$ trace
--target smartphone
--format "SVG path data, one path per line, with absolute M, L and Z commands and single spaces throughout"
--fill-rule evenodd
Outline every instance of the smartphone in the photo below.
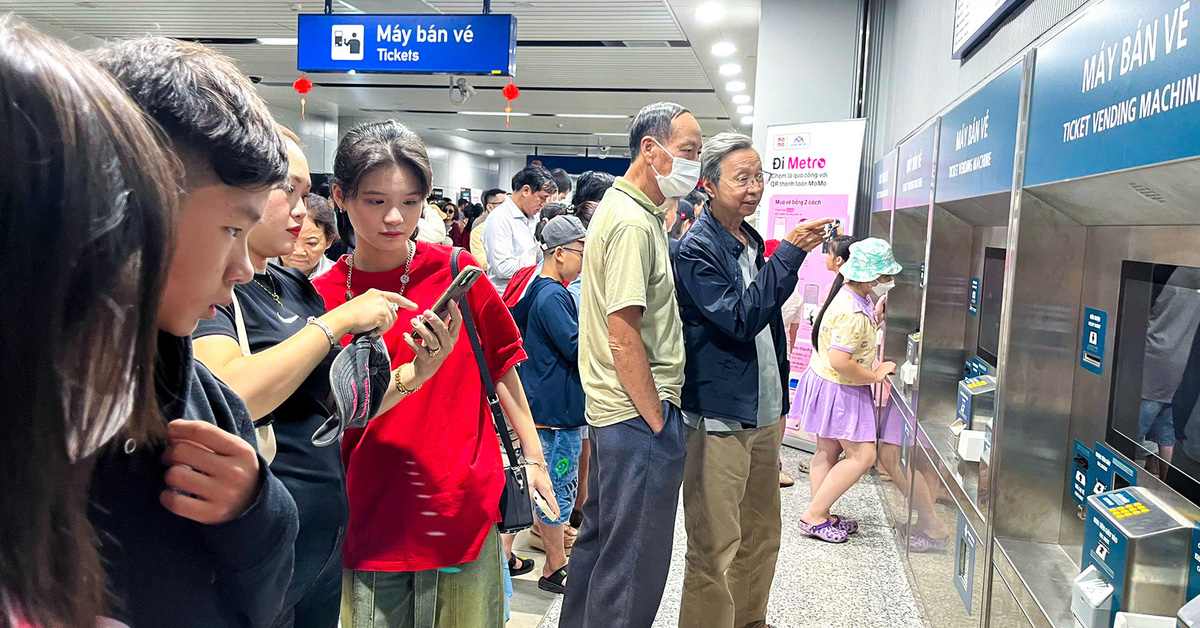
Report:
M 451 302 L 457 304 L 467 293 L 472 286 L 483 274 L 483 270 L 476 266 L 468 266 L 462 269 L 457 276 L 431 309 L 435 315 L 444 320 L 449 316 Z M 428 327 L 428 322 L 421 322 Z
M 557 519 L 550 506 L 543 496 L 535 489 L 533 492 L 533 498 L 537 507 L 546 518 L 553 520 Z
M 472 286 L 483 274 L 483 270 L 475 266 L 467 266 L 460 271 L 458 275 L 431 309 L 436 316 L 445 319 L 449 314 L 449 307 L 451 303 L 457 304 L 467 293 Z
M 840 228 L 841 224 L 840 220 L 835 220 L 831 223 L 824 225 L 822 253 L 828 254 L 830 245 L 832 240 L 839 235 Z

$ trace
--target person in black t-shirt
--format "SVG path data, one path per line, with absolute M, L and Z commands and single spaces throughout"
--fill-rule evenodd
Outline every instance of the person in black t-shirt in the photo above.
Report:
M 307 213 L 303 200 L 311 186 L 307 163 L 295 134 L 280 126 L 289 155 L 288 181 L 271 192 L 262 221 L 249 232 L 247 245 L 255 274 L 252 282 L 235 287 L 235 296 L 243 321 L 248 357 L 240 345 L 236 309 L 222 306 L 214 319 L 203 321 L 193 334 L 196 356 L 243 398 L 254 420 L 271 416 L 277 441 L 277 454 L 270 466 L 296 500 L 301 528 L 296 540 L 296 559 L 291 586 L 275 626 L 333 628 L 338 624 L 342 575 L 341 542 L 349 512 L 345 488 L 345 475 L 339 447 L 318 448 L 311 443 L 312 435 L 330 415 L 329 369 L 345 335 L 390 329 L 397 320 L 399 308 L 411 309 L 415 306 L 399 294 L 371 290 L 327 314 L 324 302 L 301 271 L 267 264 L 268 260 L 291 252 Z M 379 410 L 383 413 L 430 378 L 451 352 L 444 350 L 431 357 L 427 351 L 417 351 L 418 359 L 392 373 L 398 386 L 390 387 Z M 416 340 L 445 348 L 453 346 L 462 319 L 454 308 L 448 325 L 428 312 L 423 316 L 432 323 L 418 328 L 405 339 L 415 347 Z

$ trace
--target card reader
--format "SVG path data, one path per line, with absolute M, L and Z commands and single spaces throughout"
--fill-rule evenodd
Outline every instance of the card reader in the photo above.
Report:
M 957 418 L 965 424 L 967 429 L 983 431 L 986 423 L 994 417 L 996 384 L 996 379 L 991 376 L 986 375 L 964 379 L 959 382 L 957 410 Z

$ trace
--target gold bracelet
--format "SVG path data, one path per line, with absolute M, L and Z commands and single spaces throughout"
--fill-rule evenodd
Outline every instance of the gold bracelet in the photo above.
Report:
M 420 385 L 410 390 L 404 386 L 401 380 L 402 370 L 403 372 L 403 366 L 395 372 L 394 381 L 395 386 L 398 392 L 405 396 L 410 395 L 418 391 L 421 387 Z

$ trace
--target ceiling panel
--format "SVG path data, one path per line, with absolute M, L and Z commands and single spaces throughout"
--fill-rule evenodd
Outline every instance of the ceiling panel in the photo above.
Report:
M 517 17 L 519 40 L 578 40 L 621 41 L 640 40 L 678 41 L 687 39 L 665 0 L 545 0 L 523 1 L 493 0 L 492 8 L 493 13 L 511 13 Z M 428 4 L 436 10 L 448 13 L 479 13 L 482 5 L 482 0 L 429 0 Z
M 174 37 L 229 38 L 284 37 L 296 34 L 296 13 L 322 13 L 324 1 L 238 0 L 34 0 L 3 0 L 0 7 L 45 22 L 100 37 L 130 37 L 150 33 Z M 600 40 L 679 41 L 687 39 L 665 0 L 538 0 L 534 2 L 494 1 L 492 12 L 517 15 L 519 39 L 532 41 L 563 40 Z M 369 13 L 445 13 L 478 14 L 482 7 L 482 0 L 356 0 L 348 5 Z M 335 13 L 349 13 L 347 5 L 335 3 Z

